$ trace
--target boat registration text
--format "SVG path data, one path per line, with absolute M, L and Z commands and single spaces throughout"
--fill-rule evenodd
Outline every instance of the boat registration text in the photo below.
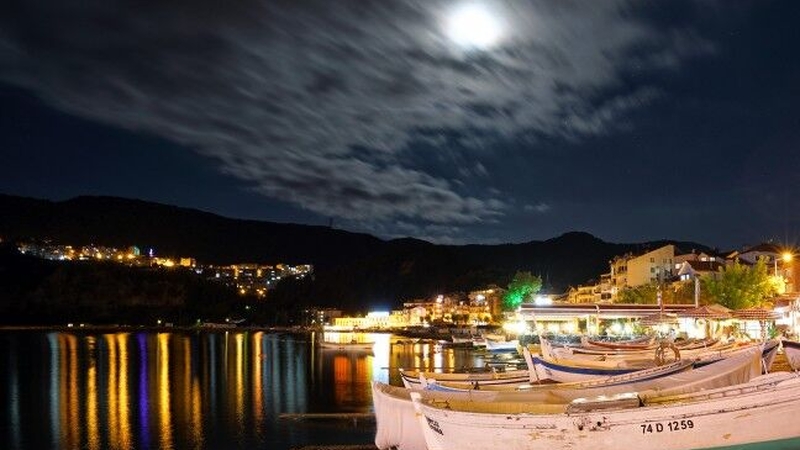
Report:
M 639 425 L 643 434 L 658 433 L 667 432 L 673 432 L 694 429 L 694 424 L 692 420 L 688 419 L 688 420 L 649 423 Z

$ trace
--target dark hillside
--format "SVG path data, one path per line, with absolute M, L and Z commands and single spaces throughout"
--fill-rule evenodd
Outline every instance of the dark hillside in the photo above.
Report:
M 682 251 L 711 250 L 701 244 L 666 241 L 631 244 L 607 243 L 587 233 L 571 232 L 552 239 L 515 244 L 489 245 L 437 245 L 411 238 L 386 241 L 372 236 L 324 227 L 232 219 L 201 211 L 135 200 L 107 197 L 81 197 L 61 202 L 0 195 L 0 236 L 7 240 L 49 239 L 56 243 L 79 245 L 93 244 L 123 247 L 134 244 L 144 248 L 154 248 L 160 256 L 194 256 L 201 264 L 260 263 L 314 264 L 316 272 L 313 281 L 292 287 L 290 291 L 302 296 L 304 302 L 358 309 L 372 304 L 397 305 L 408 299 L 426 297 L 440 293 L 466 291 L 494 284 L 504 287 L 518 270 L 529 271 L 542 277 L 545 289 L 556 294 L 571 286 L 585 283 L 608 271 L 608 261 L 615 256 L 630 252 L 640 252 L 669 243 L 676 244 Z

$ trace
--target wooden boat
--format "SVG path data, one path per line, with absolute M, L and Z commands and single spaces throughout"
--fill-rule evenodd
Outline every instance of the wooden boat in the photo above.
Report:
M 617 341 L 619 342 L 596 340 L 586 339 L 586 345 L 589 346 L 598 347 L 606 349 L 621 350 L 636 350 L 655 349 L 654 340 L 651 336 L 645 338 L 628 341 Z
M 472 344 L 474 348 L 486 348 L 487 343 L 487 339 L 481 336 L 476 336 L 472 338 Z
M 515 339 L 516 340 L 504 341 L 498 341 L 487 339 L 485 343 L 486 349 L 491 352 L 512 352 L 516 351 L 519 346 L 519 341 Z
M 504 371 L 491 370 L 493 369 L 468 372 L 442 373 L 426 371 L 400 369 L 401 379 L 406 388 L 421 388 L 424 379 L 434 379 L 444 381 L 460 383 L 467 386 L 474 385 L 489 385 L 504 384 L 517 385 L 528 382 L 536 382 L 536 378 L 532 379 L 529 369 L 519 369 Z
M 470 335 L 458 335 L 454 334 L 451 336 L 451 340 L 452 344 L 467 344 L 471 346 L 473 341 L 473 337 Z
M 650 350 L 623 355 L 617 354 L 595 355 L 579 354 L 573 353 L 562 348 L 554 348 L 548 341 L 543 340 L 541 346 L 541 359 L 556 364 L 562 364 L 568 366 L 623 368 L 631 366 L 645 367 L 656 362 L 656 353 Z M 696 366 L 706 364 L 729 356 L 745 349 L 763 345 L 764 371 L 767 372 L 771 366 L 779 344 L 778 340 L 771 340 L 764 343 L 715 343 L 709 347 L 695 346 L 670 348 L 662 357 L 666 360 L 681 358 L 694 360 Z
M 586 381 L 567 383 L 536 384 L 526 383 L 515 385 L 511 384 L 491 385 L 483 385 L 478 382 L 470 384 L 464 383 L 433 380 L 424 380 L 423 387 L 428 390 L 455 391 L 481 390 L 488 391 L 522 391 L 531 392 L 547 390 L 584 389 L 595 387 L 607 387 L 621 385 L 632 385 L 638 382 L 649 383 L 656 379 L 678 373 L 693 368 L 693 362 L 686 360 L 679 360 L 666 365 L 643 369 L 614 376 L 591 379 Z
M 611 450 L 637 448 L 677 450 L 724 448 L 742 448 L 746 445 L 762 443 L 783 444 L 783 448 L 798 448 L 800 444 L 800 423 L 796 419 L 800 411 L 800 377 L 786 371 L 760 376 L 746 383 L 674 396 L 653 396 L 646 393 L 633 393 L 576 400 L 566 404 L 511 402 L 479 402 L 427 399 L 418 392 L 410 393 L 428 450 L 493 450 L 498 448 L 520 450 Z
M 617 349 L 589 346 L 569 347 L 567 346 L 557 347 L 544 338 L 542 346 L 547 345 L 550 350 L 554 355 L 563 356 L 575 355 L 577 357 L 582 357 L 582 355 L 589 355 L 596 358 L 634 358 L 637 356 L 645 356 L 652 355 L 658 344 L 652 345 L 651 347 L 640 349 Z M 720 347 L 738 345 L 735 343 L 721 343 L 716 339 L 708 340 L 680 342 L 673 343 L 680 351 L 707 350 Z
M 564 405 L 575 399 L 637 391 L 648 392 L 654 396 L 677 395 L 747 382 L 760 373 L 760 358 L 756 349 L 751 349 L 749 354 L 744 353 L 704 367 L 647 380 L 642 377 L 625 380 L 615 378 L 587 383 L 559 384 L 532 386 L 530 390 L 516 391 L 473 390 L 466 392 L 419 390 L 423 398 L 477 402 L 497 402 L 559 404 Z M 400 450 L 427 450 L 420 425 L 416 420 L 409 389 L 391 386 L 375 381 L 372 386 L 373 404 L 376 420 L 376 446 L 382 450 L 393 448 Z
M 349 342 L 342 342 L 320 341 L 319 344 L 321 348 L 326 349 L 332 350 L 353 351 L 372 351 L 375 342 L 359 342 L 354 340 Z
M 791 368 L 796 371 L 800 369 L 800 342 L 792 340 L 786 339 L 782 339 L 781 344 L 787 360 Z
M 599 361 L 564 362 L 531 355 L 527 349 L 523 349 L 524 354 L 529 370 L 534 374 L 537 381 L 550 380 L 561 383 L 568 382 L 578 382 L 627 374 L 652 367 L 656 365 L 653 358 L 640 362 L 620 360 L 611 362 Z

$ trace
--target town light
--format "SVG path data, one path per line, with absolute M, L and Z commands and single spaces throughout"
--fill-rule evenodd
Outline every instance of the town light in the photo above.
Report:
M 793 259 L 793 255 L 791 252 L 785 251 L 781 253 L 780 258 L 784 264 L 790 263 Z M 774 272 L 774 276 L 778 278 L 778 256 L 773 257 Z

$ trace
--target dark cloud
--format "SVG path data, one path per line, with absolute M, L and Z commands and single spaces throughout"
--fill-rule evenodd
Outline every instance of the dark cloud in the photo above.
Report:
M 388 235 L 412 234 L 442 241 L 465 225 L 497 221 L 515 202 L 493 187 L 489 172 L 480 159 L 480 149 L 499 140 L 555 139 L 571 142 L 631 129 L 630 115 L 661 98 L 659 85 L 629 83 L 628 74 L 636 70 L 678 70 L 687 58 L 714 53 L 715 46 L 684 25 L 678 31 L 639 19 L 638 2 L 616 1 L 485 2 L 503 25 L 503 37 L 496 47 L 484 52 L 460 48 L 447 38 L 443 23 L 457 3 L 448 1 L 367 1 L 235 2 L 230 4 L 208 1 L 127 2 L 119 1 L 68 2 L 13 0 L 0 19 L 0 81 L 26 88 L 58 108 L 94 120 L 163 137 L 217 160 L 222 171 L 248 183 L 252 190 L 325 216 L 340 217 Z M 439 170 L 427 159 L 454 149 L 463 154 L 445 158 L 457 162 L 456 170 Z M 527 211 L 546 215 L 552 207 L 548 198 L 534 199 L 518 199 Z M 420 141 L 431 154 L 411 156 Z

